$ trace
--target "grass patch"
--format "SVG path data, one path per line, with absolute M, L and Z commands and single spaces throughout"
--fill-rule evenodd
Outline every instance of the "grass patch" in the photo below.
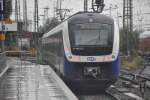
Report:
M 142 57 L 135 55 L 134 56 L 124 57 L 121 58 L 121 68 L 129 70 L 131 69 L 135 69 L 141 64 L 145 61 L 144 60 Z

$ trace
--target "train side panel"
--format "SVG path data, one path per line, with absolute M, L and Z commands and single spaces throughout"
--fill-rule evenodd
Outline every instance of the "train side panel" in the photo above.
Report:
M 58 74 L 63 75 L 64 73 L 64 54 L 63 39 L 63 35 L 62 33 L 64 32 L 60 31 L 52 35 L 50 35 L 50 36 L 43 39 L 43 44 L 44 44 L 42 48 L 43 48 L 42 53 L 44 63 L 45 62 L 53 67 L 53 68 Z M 45 40 L 45 44 L 44 42 Z

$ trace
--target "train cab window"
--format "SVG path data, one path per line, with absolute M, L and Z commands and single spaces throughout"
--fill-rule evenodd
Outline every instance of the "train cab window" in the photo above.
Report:
M 112 24 L 102 23 L 98 23 L 94 22 L 96 23 L 75 23 L 71 25 L 70 25 L 69 29 L 69 33 L 71 45 L 71 49 L 73 54 L 78 55 L 82 55 L 84 56 L 89 55 L 93 56 L 100 55 L 105 55 L 110 54 L 112 53 L 113 43 L 113 39 L 114 34 L 113 30 L 113 26 Z M 102 52 L 99 52 L 100 51 Z
M 111 40 L 112 40 L 111 29 L 111 25 L 107 24 L 93 23 L 85 23 L 83 24 L 76 24 L 75 27 L 73 34 L 74 40 L 73 38 L 74 42 L 74 45 L 77 46 L 107 46 L 109 45 Z

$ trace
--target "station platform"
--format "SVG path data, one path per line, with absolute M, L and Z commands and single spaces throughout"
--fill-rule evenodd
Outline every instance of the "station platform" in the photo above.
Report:
M 33 63 L 32 63 L 29 61 L 22 61 L 18 58 L 9 58 L 7 61 L 7 67 L 9 67 L 7 71 L 5 73 L 0 79 L 0 100 L 79 100 L 57 75 L 48 65 L 40 65 Z

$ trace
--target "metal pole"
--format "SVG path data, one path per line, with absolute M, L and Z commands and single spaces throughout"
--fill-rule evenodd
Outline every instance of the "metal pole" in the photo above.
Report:
M 2 12 L 2 34 L 5 35 L 4 26 L 4 14 Z M 2 52 L 6 51 L 5 50 L 5 40 L 0 41 L 2 42 Z
M 20 5 L 20 0 L 18 0 L 18 19 L 21 23 L 21 18 Z
M 1 8 L 0 7 L 1 11 L 0 13 L 1 13 L 2 26 L 1 24 L 2 31 L 0 32 L 2 32 L 1 35 L 1 44 L 2 42 L 1 47 L 2 45 L 1 49 L 2 47 L 2 52 L 6 51 L 5 50 L 5 46 L 4 43 L 5 45 L 3 37 L 4 39 L 5 37 L 4 38 L 5 34 L 4 30 L 5 32 L 4 19 L 4 1 L 2 0 L 0 1 L 1 5 L 0 4 Z
M 45 9 L 44 7 L 44 13 L 46 21 L 49 17 L 49 13 L 48 13 L 50 8 L 46 7 Z
M 111 11 L 112 13 L 112 4 L 110 4 L 110 18 L 112 16 Z
M 37 32 L 38 28 L 38 0 L 35 0 L 34 4 L 35 3 L 34 11 L 35 9 L 34 14 L 34 32 Z
M 39 32 L 39 19 L 38 12 L 39 14 L 38 9 L 38 0 L 37 1 L 37 32 Z
M 132 15 L 133 17 L 132 8 L 132 0 L 124 0 L 123 3 L 123 28 L 125 33 L 126 47 L 126 52 L 128 56 L 130 56 L 131 50 L 132 45 L 130 44 L 132 44 L 131 39 L 129 36 L 130 36 L 131 33 L 132 35 L 133 26 L 133 22 Z
M 86 0 L 84 0 L 84 12 L 87 12 L 88 10 L 88 1 Z
M 24 30 L 26 33 L 27 29 L 27 2 L 28 1 L 24 0 L 23 6 L 23 10 L 24 14 L 23 13 L 24 25 Z
M 118 24 L 119 30 L 120 28 L 120 24 L 119 21 L 120 23 L 119 16 L 118 5 L 116 5 L 117 13 Z
M 19 1 L 15 0 L 15 21 L 18 22 L 18 2 Z
M 16 46 L 19 47 L 18 41 L 19 39 L 19 33 L 18 28 L 19 30 L 18 26 L 19 28 L 18 21 L 18 15 L 19 17 L 18 8 L 18 0 L 15 0 L 15 20 L 17 24 L 17 28 L 16 37 L 16 42 L 17 42 Z
M 62 2 L 63 1 L 59 0 L 59 6 L 58 11 L 59 9 L 59 14 L 61 22 L 64 20 L 62 7 Z
M 129 43 L 129 31 L 127 29 L 126 35 L 128 35 L 126 37 L 127 41 L 126 39 L 127 43 L 127 56 L 130 56 L 130 52 Z

